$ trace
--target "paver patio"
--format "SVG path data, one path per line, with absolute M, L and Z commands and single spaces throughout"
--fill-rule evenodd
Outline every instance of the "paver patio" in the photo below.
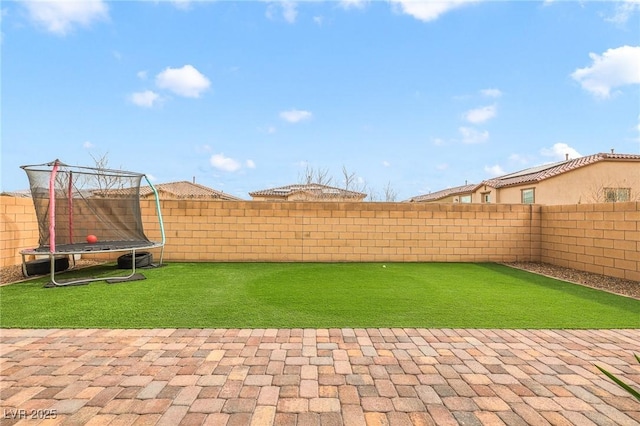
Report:
M 640 403 L 601 374 L 593 364 L 604 366 L 636 387 L 640 387 L 640 367 L 632 356 L 640 351 L 640 330 L 486 330 L 464 329 L 382 329 L 163 329 L 139 330 L 55 329 L 40 330 L 0 329 L 0 392 L 1 424 L 181 425 L 453 425 L 458 424 L 473 425 L 631 425 L 640 424 Z

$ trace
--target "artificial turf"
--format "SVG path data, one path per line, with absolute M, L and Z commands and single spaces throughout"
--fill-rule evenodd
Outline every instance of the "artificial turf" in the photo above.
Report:
M 101 281 L 82 286 L 43 288 L 46 278 L 0 287 L 0 327 L 41 328 L 353 328 L 380 327 L 469 328 L 640 328 L 640 301 L 494 264 L 431 263 L 354 263 L 171 263 L 161 268 L 143 270 L 146 280 L 112 284 Z M 59 276 L 65 279 L 75 274 L 105 276 L 120 272 L 113 265 L 72 272 Z

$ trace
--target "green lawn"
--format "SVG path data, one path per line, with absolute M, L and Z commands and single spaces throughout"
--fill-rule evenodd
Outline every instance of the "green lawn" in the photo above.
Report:
M 610 294 L 494 264 L 424 263 L 395 263 L 383 265 L 378 263 L 342 263 L 338 264 L 292 263 L 171 263 L 162 268 L 143 270 L 147 280 L 114 284 L 96 282 L 88 285 L 59 288 L 42 288 L 48 278 L 0 287 L 0 326 L 30 328 L 317 328 L 368 327 L 481 328 L 640 328 L 640 301 Z M 67 278 L 74 274 L 99 276 L 124 272 L 115 270 L 114 266 L 102 267 L 65 274 L 59 278 Z

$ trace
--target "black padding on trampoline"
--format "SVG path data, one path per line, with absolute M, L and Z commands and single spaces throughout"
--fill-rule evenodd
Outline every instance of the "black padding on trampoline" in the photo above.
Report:
M 115 250 L 122 250 L 138 248 L 150 248 L 157 245 L 149 241 L 106 241 L 102 242 L 92 243 L 94 244 L 88 243 L 62 244 L 56 244 L 56 253 L 70 253 L 91 252 Z M 47 246 L 42 246 L 35 249 L 35 252 L 49 252 L 50 248 Z

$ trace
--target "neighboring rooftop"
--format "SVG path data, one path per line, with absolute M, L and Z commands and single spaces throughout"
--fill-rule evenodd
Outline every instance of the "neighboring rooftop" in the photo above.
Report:
M 31 193 L 30 189 L 24 189 L 26 190 L 21 190 L 6 192 L 2 192 L 0 195 L 1 195 L 20 198 L 31 198 Z
M 466 185 L 449 188 L 442 190 L 418 196 L 410 198 L 405 202 L 418 202 L 435 201 L 443 199 L 451 196 L 469 194 L 473 192 L 478 185 L 476 184 L 466 184 Z
M 609 160 L 623 160 L 636 161 L 640 162 L 640 155 L 631 154 L 599 153 L 591 155 L 549 164 L 541 165 L 529 168 L 513 173 L 490 179 L 482 182 L 481 185 L 486 185 L 497 188 L 523 184 L 524 183 L 537 182 L 589 165 L 602 161 Z
M 267 189 L 251 192 L 248 194 L 252 197 L 265 198 L 263 197 L 288 199 L 292 194 L 305 193 L 316 199 L 346 199 L 361 200 L 365 198 L 367 194 L 319 184 L 296 184 Z
M 180 181 L 176 182 L 164 183 L 154 185 L 161 198 L 194 199 L 213 199 L 225 201 L 243 201 L 242 199 L 211 188 L 203 185 L 186 181 Z M 140 196 L 144 198 L 154 195 L 150 186 L 140 186 Z
M 621 161 L 640 162 L 640 155 L 636 154 L 617 154 L 612 152 L 610 153 L 599 153 L 572 159 L 567 159 L 563 161 L 539 165 L 522 170 L 486 180 L 478 184 L 467 184 L 413 197 L 405 201 L 408 202 L 432 202 L 442 200 L 452 196 L 471 194 L 476 191 L 479 187 L 485 185 L 496 189 L 539 182 L 592 164 L 604 161 Z M 638 164 L 638 169 L 640 173 L 640 164 Z

